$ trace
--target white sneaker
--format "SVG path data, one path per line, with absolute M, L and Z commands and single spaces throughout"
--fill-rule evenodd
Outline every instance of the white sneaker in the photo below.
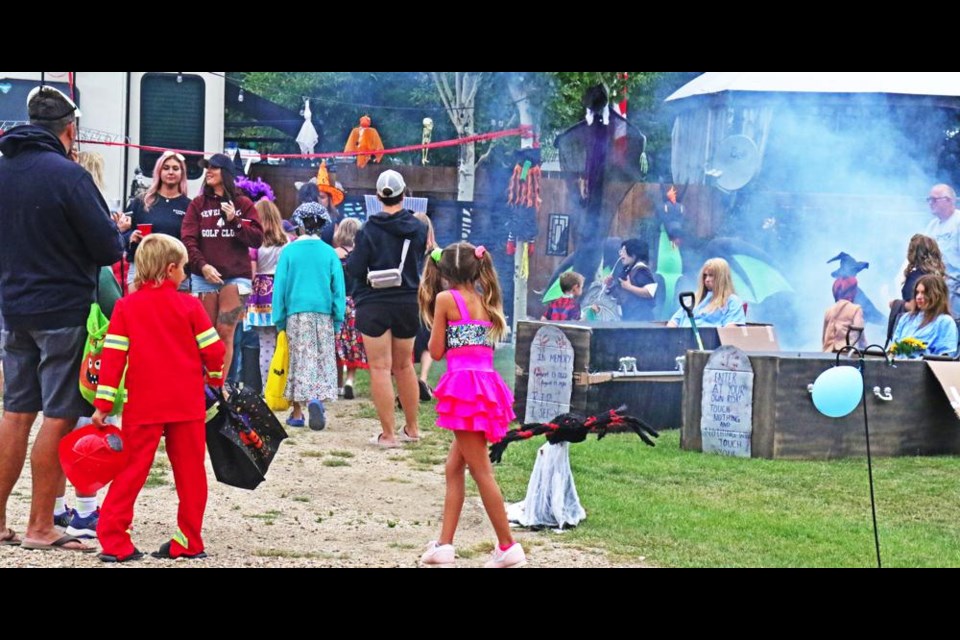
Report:
M 498 545 L 494 550 L 490 560 L 485 563 L 485 568 L 511 568 L 523 566 L 526 562 L 525 552 L 519 542 L 516 542 L 504 551 L 500 550 Z
M 420 566 L 452 566 L 455 562 L 455 547 L 451 544 L 440 544 L 436 541 L 432 541 L 428 543 L 426 550 L 422 555 L 419 562 Z

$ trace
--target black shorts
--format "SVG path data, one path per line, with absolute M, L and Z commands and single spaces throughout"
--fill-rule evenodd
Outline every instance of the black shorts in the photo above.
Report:
M 363 335 L 376 338 L 382 336 L 387 330 L 391 331 L 394 338 L 403 339 L 409 339 L 415 337 L 420 326 L 419 313 L 419 306 L 415 303 L 392 303 L 374 302 L 356 307 L 356 327 Z

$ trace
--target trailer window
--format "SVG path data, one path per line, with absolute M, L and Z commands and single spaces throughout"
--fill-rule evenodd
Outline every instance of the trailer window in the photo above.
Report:
M 140 121 L 140 139 L 142 145 L 173 149 L 202 151 L 204 146 L 205 104 L 205 82 L 200 76 L 188 74 L 146 73 L 141 80 Z M 151 175 L 161 151 L 140 150 L 139 166 L 145 175 Z M 202 170 L 197 163 L 198 156 L 187 156 L 188 179 L 200 178 Z

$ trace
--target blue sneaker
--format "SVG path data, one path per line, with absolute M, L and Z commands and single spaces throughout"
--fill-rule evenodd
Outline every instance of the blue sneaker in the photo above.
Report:
M 59 514 L 53 514 L 53 520 L 54 526 L 64 529 L 68 527 L 72 519 L 76 513 L 74 509 L 67 507 L 65 511 Z
M 66 530 L 66 534 L 81 538 L 95 538 L 100 513 L 99 506 L 96 511 L 85 517 L 81 517 L 77 511 L 73 509 L 73 515 L 69 524 Z
M 323 430 L 326 425 L 325 409 L 322 401 L 318 400 L 312 400 L 308 403 L 309 425 L 310 429 L 317 431 Z
M 303 418 L 294 418 L 291 416 L 286 419 L 285 424 L 288 426 L 301 428 L 305 426 L 305 422 Z

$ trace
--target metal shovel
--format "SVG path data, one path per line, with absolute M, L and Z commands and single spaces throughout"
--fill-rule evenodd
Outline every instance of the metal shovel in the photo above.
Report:
M 704 346 L 693 316 L 693 311 L 695 304 L 695 294 L 691 291 L 687 291 L 679 293 L 679 302 L 681 307 L 686 313 L 691 323 L 692 329 L 696 339 L 699 350 L 704 351 Z

